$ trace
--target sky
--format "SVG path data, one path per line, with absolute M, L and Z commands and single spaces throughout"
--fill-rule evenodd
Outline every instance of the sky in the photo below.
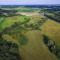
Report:
M 0 5 L 33 5 L 46 4 L 60 4 L 60 0 L 0 0 Z

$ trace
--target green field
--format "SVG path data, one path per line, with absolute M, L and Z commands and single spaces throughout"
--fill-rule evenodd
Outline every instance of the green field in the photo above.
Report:
M 44 43 L 43 39 L 44 39 L 43 35 L 45 35 L 53 41 L 55 41 L 57 46 L 58 46 L 59 50 L 60 48 L 60 24 L 59 23 L 49 19 L 39 13 L 38 15 L 34 15 L 30 16 L 20 15 L 8 17 L 3 17 L 5 16 L 0 17 L 0 34 L 2 31 L 3 35 L 2 33 L 2 38 L 7 41 L 16 43 L 18 45 L 19 49 L 19 53 L 21 56 L 22 60 L 59 60 L 59 58 L 57 58 L 57 57 L 54 53 L 50 52 L 48 48 Z M 25 9 L 20 8 L 20 9 L 25 12 L 30 9 L 27 9 L 29 8 L 23 8 Z M 19 13 L 19 11 L 20 11 L 17 7 Z M 29 11 L 30 14 L 31 12 L 30 11 L 32 10 Z M 1 36 L 0 38 L 1 40 Z

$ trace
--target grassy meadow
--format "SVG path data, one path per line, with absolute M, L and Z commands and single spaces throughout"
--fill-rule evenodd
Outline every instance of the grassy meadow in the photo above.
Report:
M 22 12 L 22 11 L 26 13 L 27 13 L 27 10 L 31 15 L 30 16 L 27 14 L 28 16 L 22 14 L 24 13 L 14 16 L 10 16 L 6 17 L 2 16 L 0 18 L 0 33 L 2 33 L 2 38 L 7 41 L 16 43 L 19 47 L 19 53 L 21 56 L 22 60 L 59 60 L 55 54 L 49 51 L 48 47 L 44 44 L 43 39 L 44 39 L 43 35 L 45 35 L 51 39 L 51 40 L 56 42 L 56 44 L 59 48 L 60 50 L 60 24 L 57 22 L 45 17 L 46 16 L 43 16 L 39 11 L 41 10 L 38 9 L 34 10 L 36 9 L 24 8 L 22 8 L 18 9 L 17 7 L 18 12 L 16 13 L 21 12 Z M 36 13 L 38 14 L 33 15 L 32 12 Z M 38 10 L 38 12 L 36 11 Z M 1 36 L 0 38 L 1 40 Z

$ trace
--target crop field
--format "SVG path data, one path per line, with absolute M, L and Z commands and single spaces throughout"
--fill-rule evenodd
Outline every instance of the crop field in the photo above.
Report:
M 14 9 L 19 11 L 17 11 L 17 15 L 13 16 L 15 15 L 11 16 L 0 16 L 0 43 L 2 39 L 3 41 L 4 39 L 4 43 L 5 41 L 10 42 L 10 44 L 8 42 L 8 45 L 11 45 L 11 43 L 11 42 L 16 44 L 18 44 L 14 46 L 13 44 L 13 46 L 14 48 L 9 48 L 12 49 L 10 52 L 10 49 L 9 51 L 9 55 L 11 53 L 14 55 L 15 53 L 15 56 L 16 60 L 59 60 L 60 58 L 60 24 L 57 22 L 51 19 L 50 19 L 43 15 L 44 11 L 41 13 L 39 12 L 41 12 L 40 9 L 35 9 L 29 8 L 30 9 L 26 8 L 16 8 Z M 52 41 L 53 43 L 52 48 L 48 46 L 51 46 L 49 45 Z M 19 56 L 20 54 L 21 59 L 17 59 L 17 58 L 16 56 Z M 45 44 L 44 41 L 47 40 L 48 42 L 48 43 Z M 44 35 L 45 37 L 46 35 L 45 40 L 44 39 Z M 12 60 L 14 59 L 12 58 L 13 59 L 11 59 L 11 55 L 10 58 L 11 60 Z M 4 59 L 7 60 L 8 60 L 8 58 Z M 17 53 L 18 51 L 19 55 Z M 2 59 L 1 56 L 0 59 Z M 51 39 L 51 42 L 49 42 L 50 41 Z M 36 11 L 38 10 L 38 12 Z M 54 43 L 55 41 L 55 45 Z M 15 49 L 14 51 L 13 49 Z M 6 55 L 8 55 L 7 53 Z

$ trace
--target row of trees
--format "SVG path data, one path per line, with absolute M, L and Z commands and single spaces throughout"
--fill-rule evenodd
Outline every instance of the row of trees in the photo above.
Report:
M 49 15 L 46 13 L 43 15 L 55 21 L 60 23 L 60 14 L 59 13 L 55 13 L 54 11 L 54 13 L 52 12 L 51 14 L 55 14 L 53 16 Z M 48 11 L 48 13 L 49 13 L 49 12 Z
M 40 20 L 35 23 L 29 23 L 30 20 L 26 20 L 26 21 L 22 23 L 18 22 L 16 22 L 12 25 L 10 26 L 12 27 L 9 27 L 5 28 L 2 32 L 3 34 L 12 33 L 10 32 L 14 33 L 11 31 L 15 30 L 20 29 L 18 30 L 23 30 L 28 28 L 33 29 L 39 30 L 42 25 L 48 20 L 44 18 Z M 25 17 L 25 19 L 26 19 L 26 18 Z

